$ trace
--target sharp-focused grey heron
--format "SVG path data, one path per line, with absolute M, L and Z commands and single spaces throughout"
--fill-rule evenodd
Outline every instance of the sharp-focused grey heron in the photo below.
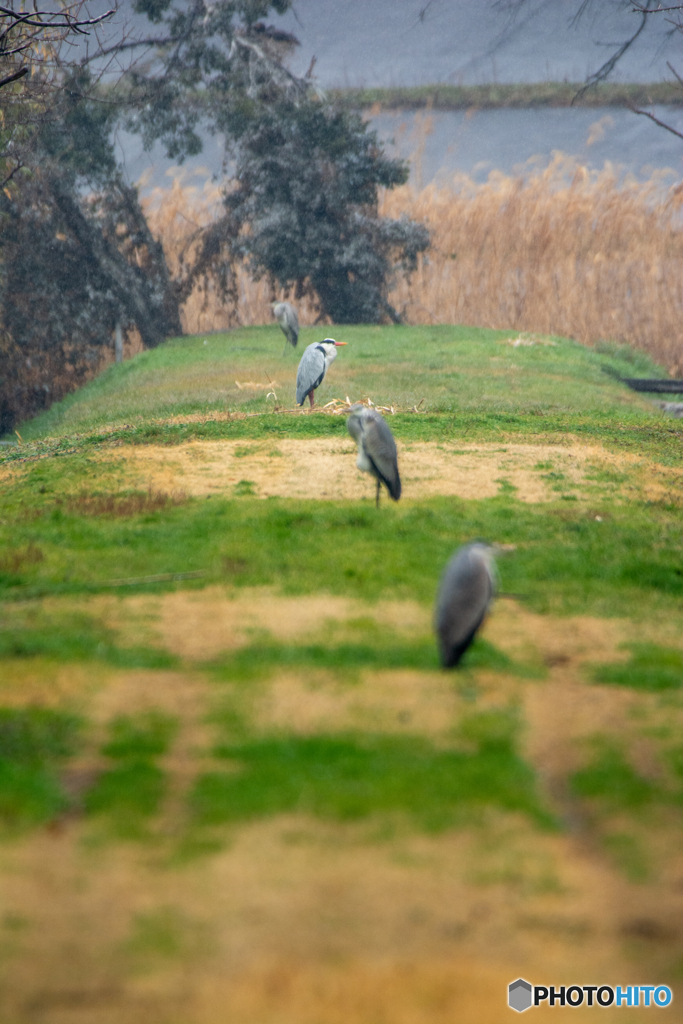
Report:
M 299 328 L 298 314 L 294 306 L 287 302 L 271 303 L 274 316 L 286 337 L 288 343 L 295 348 L 298 342 Z
M 311 344 L 307 346 L 300 361 L 297 373 L 296 386 L 296 399 L 297 405 L 303 405 L 308 395 L 311 409 L 315 403 L 313 393 L 322 382 L 329 367 L 337 355 L 336 348 L 347 344 L 344 342 L 339 342 L 329 338 L 321 342 Z
M 358 403 L 351 407 L 350 414 L 346 422 L 348 431 L 358 444 L 358 453 L 356 464 L 359 469 L 372 475 L 377 481 L 376 504 L 379 508 L 380 484 L 384 483 L 392 500 L 398 501 L 401 495 L 401 482 L 398 468 L 396 444 L 391 430 L 379 412 Z
M 441 579 L 435 610 L 435 625 L 442 665 L 447 669 L 457 666 L 483 622 L 495 593 L 496 585 L 494 548 L 482 542 L 474 542 L 459 548 L 447 563 Z

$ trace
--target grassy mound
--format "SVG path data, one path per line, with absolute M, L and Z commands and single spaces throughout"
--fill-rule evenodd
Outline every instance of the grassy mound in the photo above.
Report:
M 369 325 L 302 329 L 297 350 L 282 354 L 282 336 L 277 327 L 249 328 L 228 333 L 173 339 L 122 364 L 110 366 L 99 378 L 18 429 L 26 442 L 127 426 L 140 428 L 151 423 L 225 413 L 272 413 L 295 410 L 294 392 L 297 364 L 305 346 L 330 334 L 347 342 L 315 396 L 320 406 L 333 399 L 371 397 L 375 404 L 406 413 L 417 406 L 421 413 L 473 416 L 545 417 L 582 414 L 608 418 L 651 418 L 653 406 L 619 384 L 618 376 L 660 376 L 664 373 L 643 354 L 614 346 L 597 351 L 564 339 L 454 326 L 378 327 Z M 287 423 L 282 429 L 316 433 L 331 427 L 313 416 L 304 426 Z
M 302 497 L 292 484 L 293 449 L 305 452 L 304 472 L 315 477 L 334 459 L 343 478 L 357 473 L 344 415 L 295 411 L 292 398 L 298 353 L 285 353 L 278 329 L 265 327 L 172 341 L 116 367 L 21 429 L 24 444 L 0 448 L 0 834 L 8 900 L 0 926 L 9 987 L 0 996 L 1 1019 L 25 1019 L 14 1007 L 34 1004 L 35 963 L 41 963 L 41 1006 L 102 1006 L 99 1020 L 176 1020 L 160 995 L 182 977 L 182 1020 L 196 1024 L 208 1019 L 193 993 L 223 977 L 215 949 L 271 949 L 278 964 L 323 948 L 410 964 L 412 956 L 468 963 L 489 947 L 527 977 L 547 974 L 546 946 L 561 950 L 575 977 L 586 977 L 599 959 L 616 978 L 628 976 L 627 936 L 648 976 L 667 979 L 680 959 L 669 910 L 680 896 L 676 862 L 683 823 L 682 426 L 618 379 L 662 372 L 642 356 L 613 347 L 594 351 L 563 339 L 452 327 L 339 327 L 330 332 L 347 343 L 318 393 L 319 403 L 367 397 L 384 407 L 399 444 L 405 497 L 376 509 L 369 489 Z M 499 563 L 501 598 L 457 673 L 440 670 L 431 627 L 432 603 L 444 563 L 456 546 L 478 536 L 509 545 Z M 459 485 L 448 491 L 425 487 L 439 473 Z M 322 1007 L 315 1020 L 334 1024 L 336 1010 Z M 299 349 L 326 332 L 305 328 Z M 138 1006 L 141 974 L 155 975 Z M 263 489 L 270 475 L 284 482 L 276 494 Z M 104 982 L 92 989 L 93 964 Z

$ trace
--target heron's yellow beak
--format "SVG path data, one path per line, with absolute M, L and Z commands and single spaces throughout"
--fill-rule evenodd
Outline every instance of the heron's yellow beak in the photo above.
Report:
M 347 343 L 345 342 L 339 341 L 335 341 L 334 344 L 338 347 L 347 345 Z

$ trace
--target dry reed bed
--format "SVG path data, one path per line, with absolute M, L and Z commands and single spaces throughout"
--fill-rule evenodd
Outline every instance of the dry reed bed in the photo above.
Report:
M 431 185 L 418 192 L 407 186 L 382 195 L 381 210 L 387 216 L 409 215 L 430 225 L 434 246 L 411 280 L 397 280 L 389 298 L 411 323 L 458 323 L 566 335 L 589 345 L 603 339 L 630 344 L 648 352 L 674 375 L 683 376 L 683 240 L 681 213 L 683 185 L 665 189 L 661 174 L 644 183 L 628 179 L 620 182 L 612 167 L 594 173 L 559 153 L 549 167 L 520 179 L 495 173 L 482 185 L 466 177 L 455 178 L 449 187 Z M 154 190 L 145 202 L 152 227 L 161 238 L 173 268 L 193 232 L 212 218 L 220 206 L 220 187 L 209 183 L 200 189 L 175 180 L 171 190 Z M 277 295 L 265 280 L 255 282 L 245 269 L 240 272 L 238 310 L 225 309 L 214 293 L 194 292 L 183 309 L 183 324 L 189 332 L 224 328 L 234 323 L 248 324 L 267 323 L 272 319 L 268 303 Z M 311 302 L 299 305 L 302 323 L 314 323 L 318 312 Z
M 170 188 L 155 188 L 143 199 L 142 204 L 152 232 L 161 239 L 172 275 L 179 274 L 182 260 L 191 261 L 193 253 L 193 239 L 201 228 L 209 224 L 221 211 L 222 187 L 208 179 L 202 187 L 183 183 L 183 175 L 176 175 Z M 185 331 L 191 334 L 224 329 L 238 325 L 245 326 L 273 322 L 270 302 L 286 297 L 282 291 L 273 288 L 266 279 L 255 281 L 245 266 L 238 271 L 238 299 L 237 308 L 226 307 L 210 284 L 207 292 L 201 287 L 196 287 L 181 310 L 181 320 Z M 318 316 L 318 309 L 309 301 L 297 302 L 301 324 L 313 324 Z

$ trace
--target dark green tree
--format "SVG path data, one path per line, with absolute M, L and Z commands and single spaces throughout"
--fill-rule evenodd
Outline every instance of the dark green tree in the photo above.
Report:
M 147 146 L 161 140 L 170 158 L 181 160 L 202 150 L 200 126 L 224 135 L 229 141 L 239 137 L 258 115 L 259 101 L 273 100 L 284 90 L 300 91 L 301 85 L 282 65 L 282 55 L 297 41 L 289 34 L 266 29 L 261 20 L 271 12 L 283 14 L 293 5 L 290 0 L 133 0 L 134 12 L 147 16 L 151 31 L 131 36 L 91 54 L 91 63 L 113 54 L 134 54 L 125 78 L 129 129 L 140 134 Z
M 406 218 L 396 221 L 378 215 L 378 188 L 390 188 L 407 181 L 407 165 L 384 155 L 375 135 L 357 114 L 338 109 L 310 94 L 297 101 L 282 101 L 263 111 L 257 122 L 242 137 L 234 186 L 225 193 L 226 216 L 207 233 L 205 244 L 206 261 L 234 263 L 246 258 L 256 278 L 264 274 L 285 289 L 294 288 L 297 298 L 307 293 L 317 296 L 321 313 L 337 323 L 379 322 L 388 318 L 396 322 L 401 319 L 386 298 L 395 271 L 409 272 L 415 269 L 418 255 L 429 246 L 428 229 Z
M 141 133 L 147 145 L 160 139 L 171 157 L 182 159 L 201 150 L 200 124 L 223 136 L 234 162 L 233 178 L 225 192 L 225 216 L 209 229 L 195 250 L 199 257 L 187 271 L 186 284 L 210 278 L 234 299 L 234 268 L 245 259 L 256 276 L 267 275 L 274 285 L 317 297 L 321 314 L 337 322 L 372 322 L 401 319 L 386 299 L 394 271 L 410 272 L 430 243 L 426 228 L 407 219 L 391 220 L 378 216 L 378 190 L 406 182 L 408 166 L 385 155 L 375 133 L 355 113 L 336 108 L 306 79 L 295 78 L 284 65 L 283 58 L 296 39 L 262 23 L 269 10 L 285 12 L 292 0 L 175 0 L 136 0 L 135 9 L 161 28 L 157 37 L 146 37 L 144 45 L 152 46 L 155 58 L 130 74 L 128 127 Z
M 169 277 L 161 246 L 150 234 L 134 189 L 126 185 L 116 164 L 110 136 L 113 112 L 111 106 L 89 100 L 89 78 L 80 71 L 64 84 L 49 117 L 40 120 L 35 131 L 13 148 L 21 170 L 0 194 L 0 306 L 2 314 L 0 381 L 0 432 L 11 428 L 15 420 L 39 411 L 90 376 L 101 361 L 103 347 L 111 347 L 116 324 L 137 328 L 145 346 L 154 346 L 169 335 L 181 333 L 178 307 L 180 296 Z

